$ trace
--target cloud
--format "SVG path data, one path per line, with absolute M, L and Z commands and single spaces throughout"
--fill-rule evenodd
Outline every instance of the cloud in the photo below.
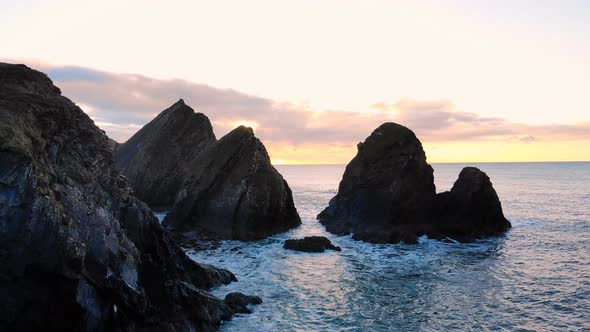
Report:
M 243 93 L 230 89 L 222 89 L 177 79 L 169 80 L 156 79 L 140 75 L 112 73 L 74 66 L 53 66 L 37 61 L 32 64 L 35 68 L 47 73 L 61 89 L 63 94 L 78 104 L 95 120 L 96 124 L 118 141 L 124 141 L 160 112 L 181 98 L 197 111 L 205 114 L 210 118 L 218 138 L 232 129 L 236 124 L 245 121 L 257 124 L 256 133 L 264 142 L 282 143 L 295 148 L 299 145 L 320 144 L 343 144 L 352 145 L 368 136 L 372 130 L 384 122 L 393 121 L 411 128 L 423 142 L 431 143 L 461 141 L 492 140 L 511 142 L 533 143 L 544 140 L 590 140 L 590 123 L 572 124 L 532 125 L 513 123 L 505 119 L 493 117 L 484 117 L 474 113 L 460 110 L 449 100 L 420 101 L 407 98 L 393 102 L 380 101 L 369 106 L 370 112 L 357 112 L 338 110 L 312 110 L 308 106 L 276 101 Z

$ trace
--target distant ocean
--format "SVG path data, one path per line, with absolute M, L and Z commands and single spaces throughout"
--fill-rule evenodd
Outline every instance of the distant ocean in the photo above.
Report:
M 190 253 L 195 260 L 229 269 L 237 275 L 239 282 L 213 289 L 213 293 L 220 296 L 235 291 L 262 296 L 264 304 L 254 307 L 254 314 L 239 316 L 222 325 L 222 331 L 430 331 L 455 330 L 590 331 L 590 163 L 473 163 L 490 176 L 502 202 L 505 214 L 514 227 L 506 235 L 469 244 L 444 243 L 423 238 L 418 245 L 377 245 L 354 241 L 349 237 L 340 237 L 327 233 L 315 218 L 336 192 L 345 165 L 313 166 L 277 166 L 290 185 L 304 225 L 287 233 L 257 242 L 247 243 L 228 241 L 216 250 Z M 302 237 L 308 235 L 325 235 L 343 251 L 312 254 L 284 250 L 281 245 L 284 239 Z M 464 164 L 434 164 L 437 191 L 449 190 Z M 229 251 L 237 246 L 241 250 Z

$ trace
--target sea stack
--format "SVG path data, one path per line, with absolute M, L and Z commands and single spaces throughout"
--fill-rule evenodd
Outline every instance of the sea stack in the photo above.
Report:
M 505 232 L 511 224 L 504 218 L 500 202 L 487 175 L 476 168 L 467 168 L 462 171 L 459 179 L 450 193 L 436 194 L 432 167 L 426 162 L 426 156 L 420 141 L 410 129 L 396 123 L 385 123 L 379 127 L 362 143 L 358 144 L 358 153 L 347 166 L 337 194 L 330 202 L 328 207 L 317 217 L 329 232 L 342 235 L 352 233 L 355 239 L 378 243 L 417 242 L 417 237 L 425 234 L 435 238 L 450 237 L 465 241 Z
M 451 190 L 437 195 L 437 206 L 435 210 L 439 232 L 443 235 L 459 240 L 464 241 L 501 234 L 511 227 L 510 222 L 504 217 L 502 207 L 496 192 L 489 178 L 486 173 L 474 167 L 466 167 L 460 173 Z
M 186 176 L 190 171 L 189 166 L 193 159 L 206 147 L 216 141 L 210 121 L 203 113 L 197 113 L 181 99 L 162 112 L 134 135 L 126 142 L 117 146 L 114 153 L 115 167 L 126 176 L 137 197 L 142 200 L 155 210 L 166 210 L 171 208 L 177 193 Z
M 432 167 L 427 164 L 425 153 L 420 142 L 412 131 L 405 127 L 394 123 L 385 123 L 379 127 L 362 143 L 358 144 L 358 153 L 347 166 L 337 194 L 330 202 L 328 207 L 320 214 L 320 220 L 329 232 L 342 235 L 352 232 L 355 238 L 372 242 L 397 242 L 414 238 L 415 227 L 428 217 L 423 207 L 432 205 L 435 194 L 435 190 Z
M 0 331 L 184 331 L 188 330 L 209 331 L 216 330 L 222 319 L 230 319 L 233 311 L 225 302 L 202 289 L 236 280 L 230 272 L 198 264 L 189 259 L 178 246 L 170 242 L 164 230 L 145 204 L 133 196 L 125 179 L 115 170 L 112 160 L 112 149 L 106 136 L 84 112 L 61 94 L 48 77 L 23 65 L 0 64 L 0 295 Z
M 194 230 L 223 239 L 230 239 L 248 241 L 262 239 L 274 234 L 286 231 L 301 224 L 300 218 L 294 205 L 291 191 L 287 183 L 279 173 L 271 164 L 268 154 L 264 146 L 254 134 L 251 128 L 240 126 L 209 146 L 192 162 L 190 174 L 178 194 L 174 207 L 164 220 L 164 224 L 182 232 Z

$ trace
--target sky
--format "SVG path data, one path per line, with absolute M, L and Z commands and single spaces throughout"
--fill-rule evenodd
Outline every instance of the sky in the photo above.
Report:
M 557 0 L 431 1 L 314 0 L 280 1 L 145 1 L 0 0 L 0 61 L 22 63 L 47 73 L 66 96 L 79 105 L 108 135 L 122 143 L 154 116 L 181 98 L 194 109 L 209 116 L 218 138 L 239 124 L 251 125 L 266 147 L 274 163 L 346 163 L 356 154 L 356 145 L 383 122 L 394 121 L 410 127 L 421 140 L 431 162 L 454 162 L 559 161 L 590 160 L 590 1 Z

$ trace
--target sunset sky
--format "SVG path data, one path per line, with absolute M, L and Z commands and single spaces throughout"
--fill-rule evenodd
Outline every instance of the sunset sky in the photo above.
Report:
M 23 63 L 47 73 L 64 93 L 92 117 L 96 124 L 121 143 L 161 111 L 181 98 L 197 111 L 205 113 L 211 120 L 218 138 L 239 124 L 250 124 L 268 149 L 274 163 L 346 163 L 355 155 L 357 143 L 367 137 L 379 124 L 390 120 L 412 128 L 423 142 L 430 162 L 590 160 L 590 1 L 501 0 L 489 1 L 348 1 L 344 0 L 284 1 L 69 1 L 0 0 L 0 61 Z

